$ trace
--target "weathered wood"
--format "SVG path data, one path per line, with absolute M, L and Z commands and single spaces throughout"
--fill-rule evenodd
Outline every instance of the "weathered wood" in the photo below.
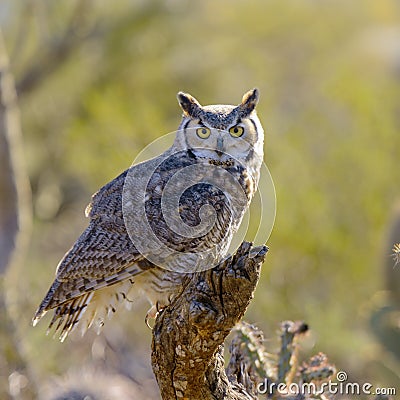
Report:
M 223 356 L 223 341 L 234 326 L 243 316 L 251 300 L 259 278 L 261 266 L 268 250 L 265 246 L 253 248 L 250 243 L 244 242 L 233 256 L 228 258 L 212 269 L 200 273 L 187 275 L 184 280 L 181 294 L 174 299 L 171 305 L 161 312 L 156 321 L 153 331 L 152 356 L 152 365 L 163 399 L 251 399 L 255 398 L 233 377 L 228 377 L 225 371 Z

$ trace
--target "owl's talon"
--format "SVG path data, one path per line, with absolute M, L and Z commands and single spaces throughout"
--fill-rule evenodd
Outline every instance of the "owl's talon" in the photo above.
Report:
M 159 314 L 161 312 L 162 312 L 165 307 L 166 306 L 161 305 L 157 300 L 156 304 L 151 307 L 146 314 L 145 318 L 145 322 L 148 328 L 152 330 L 153 329 L 150 325 L 149 323 L 149 319 L 151 319 L 155 320 Z
M 154 329 L 150 326 L 149 321 L 149 316 L 150 315 L 146 314 L 145 319 L 145 323 L 150 330 Z
M 150 308 L 146 314 L 145 318 L 145 322 L 148 328 L 152 330 L 153 329 L 150 325 L 149 323 L 149 319 L 155 319 L 157 316 L 160 310 L 159 309 L 159 304 L 158 302 Z

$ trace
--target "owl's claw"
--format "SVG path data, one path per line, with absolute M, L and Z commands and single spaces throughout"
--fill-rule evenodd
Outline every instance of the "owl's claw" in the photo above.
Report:
M 150 326 L 149 322 L 149 319 L 150 317 L 148 312 L 145 317 L 145 323 L 150 330 L 154 329 Z
M 146 314 L 145 318 L 145 322 L 148 328 L 152 330 L 153 329 L 150 325 L 149 323 L 149 319 L 153 319 L 155 320 L 160 312 L 162 311 L 163 307 L 161 307 L 159 302 L 158 302 L 150 308 Z
M 145 322 L 148 328 L 152 330 L 153 329 L 150 325 L 149 323 L 149 319 L 155 319 L 157 316 L 159 312 L 159 306 L 158 302 L 150 308 L 147 312 L 145 318 Z

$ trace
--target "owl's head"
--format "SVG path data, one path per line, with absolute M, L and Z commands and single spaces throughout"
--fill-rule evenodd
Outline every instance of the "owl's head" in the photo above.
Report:
M 260 95 L 256 88 L 245 93 L 240 104 L 236 106 L 232 105 L 211 105 L 203 106 L 190 94 L 179 92 L 177 96 L 180 105 L 183 111 L 183 118 L 178 130 L 174 145 L 177 150 L 191 150 L 196 156 L 223 161 L 233 158 L 246 163 L 251 159 L 258 159 L 261 163 L 263 156 L 263 146 L 264 132 L 255 110 Z

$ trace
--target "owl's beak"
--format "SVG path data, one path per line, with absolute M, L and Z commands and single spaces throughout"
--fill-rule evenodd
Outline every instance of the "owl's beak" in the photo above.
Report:
M 223 148 L 223 138 L 222 136 L 218 136 L 217 141 L 217 145 L 216 152 L 219 157 L 224 153 Z

